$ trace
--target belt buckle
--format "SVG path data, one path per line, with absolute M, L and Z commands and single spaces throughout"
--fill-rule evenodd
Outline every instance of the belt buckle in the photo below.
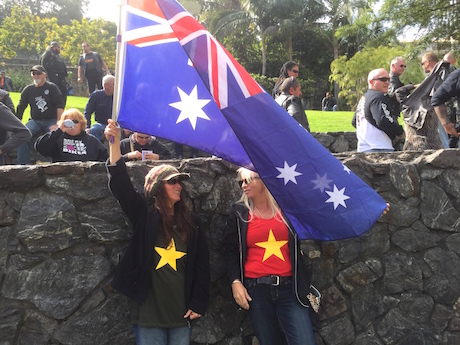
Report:
M 273 283 L 270 285 L 275 286 L 279 286 L 280 284 L 280 277 L 277 275 L 271 275 L 271 277 L 276 278 L 276 283 Z

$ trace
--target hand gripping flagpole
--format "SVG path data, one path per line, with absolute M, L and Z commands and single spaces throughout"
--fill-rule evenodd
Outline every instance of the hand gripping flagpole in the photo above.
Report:
M 114 87 L 114 93 L 112 111 L 112 120 L 117 123 L 117 128 L 121 128 L 120 127 L 117 122 L 118 116 L 118 112 L 117 114 L 118 109 L 119 93 L 120 88 L 119 87 L 119 83 L 121 79 L 121 75 L 120 71 L 121 71 L 120 65 L 121 61 L 121 54 L 122 36 L 121 32 L 122 18 L 122 11 L 123 5 L 126 5 L 126 0 L 121 0 L 118 5 L 119 7 L 119 17 L 117 29 L 116 43 L 117 47 L 116 52 L 115 78 Z M 114 139 L 112 136 L 110 139 L 110 143 L 114 143 Z

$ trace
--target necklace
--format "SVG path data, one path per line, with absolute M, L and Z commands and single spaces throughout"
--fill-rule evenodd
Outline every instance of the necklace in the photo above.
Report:
M 254 207 L 256 211 L 259 215 L 260 218 L 265 219 L 270 219 L 274 217 L 274 214 L 272 213 L 267 217 L 265 217 L 262 213 L 257 207 L 254 203 Z

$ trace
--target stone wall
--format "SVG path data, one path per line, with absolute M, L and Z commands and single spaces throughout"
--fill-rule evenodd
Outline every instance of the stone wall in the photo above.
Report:
M 323 293 L 320 315 L 320 327 L 316 333 L 318 345 L 460 344 L 460 150 L 441 150 L 436 152 L 373 154 L 341 153 L 336 156 L 383 196 L 391 205 L 391 210 L 367 233 L 359 238 L 330 242 L 307 242 L 301 243 L 314 273 L 313 282 Z M 134 344 L 127 311 L 127 300 L 109 287 L 111 276 L 130 235 L 129 224 L 108 189 L 105 167 L 98 163 L 65 163 L 49 165 L 0 167 L 0 344 L 111 344 Z M 232 298 L 229 284 L 225 278 L 221 252 L 222 226 L 233 202 L 239 197 L 240 191 L 235 180 L 235 167 L 218 159 L 200 158 L 171 162 L 181 170 L 191 172 L 192 178 L 184 183 L 191 204 L 202 220 L 210 249 L 212 274 L 211 303 L 207 313 L 194 327 L 192 336 L 193 344 L 257 344 L 246 312 L 238 309 Z M 152 166 L 141 162 L 128 164 L 130 173 L 136 186 L 141 187 L 144 175 Z

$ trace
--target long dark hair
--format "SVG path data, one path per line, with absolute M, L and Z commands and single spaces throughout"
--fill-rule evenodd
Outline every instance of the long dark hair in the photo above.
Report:
M 288 72 L 288 71 L 292 70 L 293 67 L 298 66 L 298 63 L 297 63 L 293 61 L 288 61 L 281 67 L 280 72 L 280 74 L 275 84 L 272 94 L 273 98 L 277 96 L 280 90 L 280 87 L 283 81 L 288 77 L 289 77 Z
M 183 241 L 188 242 L 192 236 L 197 231 L 196 227 L 191 218 L 191 212 L 185 200 L 185 194 L 183 188 L 181 191 L 180 200 L 174 204 L 174 216 L 169 213 L 168 199 L 164 185 L 165 183 L 163 180 L 158 187 L 153 200 L 154 206 L 157 209 L 161 216 L 161 223 L 159 229 L 159 234 L 165 238 L 169 242 L 172 236 L 171 231 L 175 225 Z

